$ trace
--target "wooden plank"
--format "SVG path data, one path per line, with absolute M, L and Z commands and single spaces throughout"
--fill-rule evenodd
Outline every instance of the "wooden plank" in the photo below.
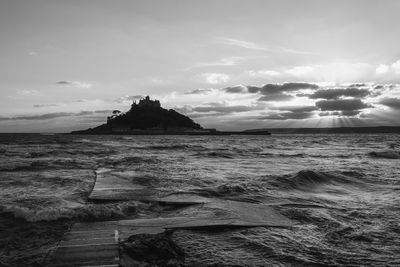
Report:
M 61 266 L 118 266 L 119 262 L 118 225 L 118 221 L 113 221 L 109 222 L 87 223 L 78 223 L 73 226 L 69 233 L 64 236 L 64 239 L 50 256 L 47 262 L 46 266 L 52 267 Z
M 146 186 L 135 183 L 128 178 L 113 174 L 112 170 L 104 169 L 100 169 L 96 171 L 96 178 L 95 185 L 88 199 L 100 201 L 113 200 L 144 200 L 151 199 L 155 193 L 154 189 Z
M 212 201 L 213 201 L 213 199 L 202 197 L 198 195 L 186 193 L 171 193 L 173 194 L 165 195 L 155 200 L 161 203 L 177 205 L 188 205 L 199 204 L 208 203 Z
M 159 202 L 165 204 L 182 205 L 186 205 L 206 203 L 212 201 L 208 198 L 205 198 L 194 194 L 182 193 L 162 193 L 149 183 L 146 185 L 135 183 L 135 179 L 130 179 L 119 174 L 119 172 L 113 172 L 112 170 L 104 169 L 99 169 L 96 173 L 96 178 L 95 185 L 88 199 L 95 201 L 114 201 L 135 200 L 147 202 Z
M 184 212 L 192 215 L 188 216 L 184 216 L 164 218 L 141 219 L 129 220 L 122 220 L 118 222 L 121 230 L 125 235 L 133 231 L 139 231 L 142 227 L 151 231 L 158 232 L 164 229 L 200 228 L 230 227 L 234 226 L 247 227 L 259 226 L 270 227 L 290 227 L 294 225 L 291 220 L 275 211 L 272 207 L 265 205 L 232 201 L 220 201 L 218 202 L 212 202 L 187 208 Z

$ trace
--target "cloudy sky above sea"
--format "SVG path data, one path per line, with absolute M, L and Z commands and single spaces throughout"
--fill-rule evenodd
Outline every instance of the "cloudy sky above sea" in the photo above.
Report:
M 61 132 L 92 127 L 104 123 L 113 109 L 127 111 L 133 101 L 147 95 L 160 100 L 163 107 L 172 108 L 189 116 L 204 127 L 230 130 L 239 129 L 281 127 L 319 127 L 400 125 L 400 0 L 246 0 L 180 0 L 106 1 L 0 0 L 0 132 Z

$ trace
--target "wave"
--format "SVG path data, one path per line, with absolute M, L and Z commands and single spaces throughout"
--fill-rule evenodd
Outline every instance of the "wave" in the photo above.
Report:
M 309 170 L 302 170 L 294 175 L 288 176 L 280 176 L 276 177 L 270 181 L 270 184 L 276 187 L 283 189 L 292 189 L 307 190 L 305 191 L 311 190 L 319 186 L 331 184 L 332 185 L 350 185 L 361 184 L 360 178 L 361 174 L 354 172 L 345 172 L 341 173 L 337 172 L 324 172 Z
M 56 159 L 55 160 L 45 159 L 30 161 L 23 161 L 12 164 L 0 165 L 0 171 L 32 171 L 52 169 L 80 169 L 85 168 L 89 169 L 95 164 L 94 161 L 88 160 L 80 160 L 70 159 Z
M 0 213 L 10 213 L 16 218 L 23 219 L 28 222 L 47 221 L 52 221 L 62 219 L 96 220 L 115 219 L 121 219 L 136 214 L 138 210 L 145 207 L 145 205 L 135 201 L 127 201 L 129 202 L 98 204 L 83 204 L 75 203 L 62 206 L 54 206 L 41 209 L 31 209 L 26 207 L 14 205 L 6 205 L 0 206 Z
M 153 145 L 136 147 L 134 148 L 139 149 L 160 150 L 189 150 L 187 149 L 194 150 L 206 150 L 207 148 L 201 145 L 197 145 L 181 144 L 170 144 L 168 145 Z
M 229 152 L 221 151 L 212 151 L 208 152 L 199 152 L 193 155 L 193 156 L 198 157 L 218 158 L 223 158 L 230 159 L 234 158 L 234 154 Z
M 44 158 L 58 156 L 56 157 L 64 156 L 62 157 L 75 156 L 101 156 L 113 154 L 117 153 L 113 150 L 111 150 L 103 147 L 100 149 L 93 149 L 89 150 L 85 149 L 70 149 L 58 150 L 42 151 L 38 151 L 30 152 L 27 154 L 27 158 Z
M 114 158 L 113 158 L 105 160 L 105 163 L 114 165 L 114 166 L 118 165 L 135 164 L 158 164 L 162 161 L 154 157 L 144 157 L 130 156 L 126 156 L 128 157 Z
M 400 159 L 400 152 L 396 151 L 373 151 L 369 153 L 370 156 L 379 158 L 394 159 Z
M 300 153 L 292 153 L 294 154 L 286 153 L 260 153 L 259 155 L 265 156 L 280 157 L 304 157 L 305 155 L 306 154 Z
M 246 191 L 245 187 L 241 185 L 234 185 L 224 184 L 214 188 L 203 188 L 195 189 L 189 192 L 190 193 L 198 194 L 199 195 L 205 197 L 223 197 L 242 194 Z

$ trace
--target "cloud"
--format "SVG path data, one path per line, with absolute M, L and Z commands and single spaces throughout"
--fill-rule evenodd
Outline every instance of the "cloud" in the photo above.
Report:
M 363 102 L 359 99 L 339 99 L 335 100 L 321 100 L 316 102 L 315 105 L 320 109 L 323 111 L 350 111 L 363 109 L 371 107 L 371 106 Z
M 297 120 L 308 119 L 314 116 L 315 116 L 314 112 L 282 112 L 280 113 L 273 113 L 266 116 L 260 117 L 261 119 L 268 120 L 287 120 L 292 119 Z
M 85 82 L 75 81 L 67 81 L 64 80 L 56 82 L 56 84 L 60 85 L 69 86 L 67 87 L 83 88 L 81 89 L 86 88 L 84 89 L 90 88 L 94 85 L 93 84 Z
M 236 65 L 245 58 L 242 57 L 232 56 L 233 57 L 229 57 L 223 58 L 217 61 L 205 62 L 201 62 L 195 63 L 193 67 L 188 68 L 188 70 L 194 68 L 206 67 L 219 66 L 232 66 Z
M 207 94 L 213 91 L 210 89 L 196 89 L 183 93 L 186 95 L 192 95 Z
M 309 112 L 317 110 L 317 107 L 315 106 L 281 106 L 279 107 L 275 107 L 271 109 L 286 111 L 297 112 Z
M 50 107 L 55 107 L 59 105 L 57 104 L 36 104 L 32 106 L 35 108 Z
M 23 96 L 28 96 L 39 95 L 39 91 L 35 90 L 28 90 L 24 89 L 26 90 L 18 90 L 17 93 L 18 95 Z
M 383 64 L 381 64 L 376 68 L 375 73 L 379 75 L 383 75 L 389 73 L 393 73 L 397 75 L 400 74 L 400 60 L 397 60 L 397 61 L 389 65 Z
M 254 94 L 259 92 L 262 96 L 257 100 L 266 102 L 271 101 L 287 101 L 293 99 L 294 97 L 285 93 L 285 92 L 289 92 L 296 91 L 304 89 L 316 89 L 320 87 L 316 84 L 306 83 L 285 83 L 281 84 L 267 84 L 261 87 L 251 86 L 247 86 L 247 91 Z
M 246 86 L 238 85 L 239 86 L 228 87 L 223 89 L 225 92 L 230 93 L 245 93 L 247 92 L 247 88 Z
M 285 81 L 289 80 L 296 81 L 296 80 L 303 81 L 326 82 L 333 83 L 346 83 L 370 80 L 371 77 L 375 75 L 375 66 L 367 63 L 360 62 L 356 63 L 340 62 L 332 62 L 325 64 L 318 64 L 302 65 L 277 69 L 257 70 L 246 71 L 245 74 L 251 77 L 268 78 L 272 79 L 272 78 Z
M 318 114 L 320 117 L 331 116 L 350 117 L 353 117 L 361 113 L 361 110 L 348 110 L 346 111 L 341 111 L 325 112 L 321 112 Z
M 265 95 L 260 97 L 257 101 L 269 102 L 278 101 L 288 101 L 293 99 L 294 98 L 293 96 L 281 93 L 275 93 L 273 94 Z
M 251 86 L 248 87 L 248 91 L 251 93 L 256 93 L 258 92 L 264 95 L 268 95 L 280 93 L 287 92 L 295 91 L 303 89 L 318 89 L 319 87 L 318 85 L 309 83 L 285 83 L 281 84 L 267 84 L 261 87 L 257 87 Z
M 143 95 L 131 95 L 133 96 L 125 95 L 127 96 L 123 96 L 118 98 L 114 100 L 113 101 L 117 103 L 122 103 L 126 104 L 127 102 L 131 103 L 132 101 L 142 99 L 146 97 Z
M 285 92 L 291 92 L 300 90 L 305 89 L 310 89 L 314 90 L 320 87 L 316 84 L 308 83 L 284 83 L 282 84 L 266 84 L 260 87 L 254 86 L 242 86 L 242 85 L 231 87 L 224 88 L 223 91 L 233 94 L 241 93 L 260 94 L 261 96 L 258 101 L 270 102 L 268 101 L 287 101 L 295 98 Z
M 219 38 L 218 37 L 217 42 L 222 44 L 234 46 L 243 48 L 251 50 L 255 50 L 269 52 L 277 52 L 284 53 L 297 54 L 301 54 L 305 55 L 312 54 L 311 52 L 298 50 L 290 48 L 282 47 L 270 47 L 265 45 L 261 45 L 253 42 L 231 38 Z
M 224 73 L 203 73 L 201 76 L 204 78 L 207 83 L 212 84 L 219 84 L 228 82 L 230 80 L 230 76 Z
M 387 106 L 393 109 L 399 109 L 400 111 L 400 99 L 396 98 L 386 98 L 382 99 L 379 103 L 383 105 Z
M 113 111 L 111 110 L 96 110 L 92 111 L 81 111 L 76 113 L 70 112 L 59 112 L 42 114 L 34 115 L 26 115 L 11 117 L 0 117 L 0 121 L 5 121 L 26 120 L 48 120 L 62 117 L 79 116 L 85 116 L 89 115 L 106 113 L 110 113 Z
M 367 85 L 364 83 L 354 83 L 356 84 L 352 84 L 348 87 L 364 87 Z
M 243 105 L 227 106 L 223 106 L 211 105 L 209 106 L 200 106 L 192 108 L 192 111 L 204 113 L 207 112 L 215 112 L 227 114 L 227 113 L 240 112 L 246 112 L 256 110 L 264 109 L 264 107 L 258 106 L 247 106 Z
M 255 43 L 237 39 L 229 38 L 220 38 L 219 37 L 218 42 L 223 44 L 235 46 L 253 50 L 258 50 L 274 52 L 272 50 L 267 47 L 259 45 Z
M 62 117 L 71 116 L 75 113 L 63 112 L 57 112 L 55 113 L 50 113 L 38 115 L 28 115 L 24 116 L 8 117 L 0 117 L 0 121 L 20 120 L 45 120 L 57 118 Z
M 327 99 L 337 99 L 341 97 L 347 97 L 362 98 L 368 96 L 370 93 L 370 91 L 366 89 L 360 89 L 352 87 L 351 88 L 341 89 L 325 89 L 319 90 L 315 92 L 308 97 L 311 99 L 320 99 L 318 98 Z
M 250 77 L 256 77 L 261 78 L 268 77 L 266 78 L 275 77 L 281 75 L 281 73 L 277 71 L 273 70 L 251 70 L 246 72 Z

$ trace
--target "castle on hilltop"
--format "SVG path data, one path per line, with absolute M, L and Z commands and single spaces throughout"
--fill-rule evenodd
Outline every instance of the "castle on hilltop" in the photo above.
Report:
M 150 108 L 159 108 L 161 107 L 160 102 L 159 100 L 151 100 L 149 96 L 147 96 L 143 99 L 140 99 L 138 103 L 134 100 L 132 106 L 131 104 L 131 109 L 133 109 L 137 107 Z

